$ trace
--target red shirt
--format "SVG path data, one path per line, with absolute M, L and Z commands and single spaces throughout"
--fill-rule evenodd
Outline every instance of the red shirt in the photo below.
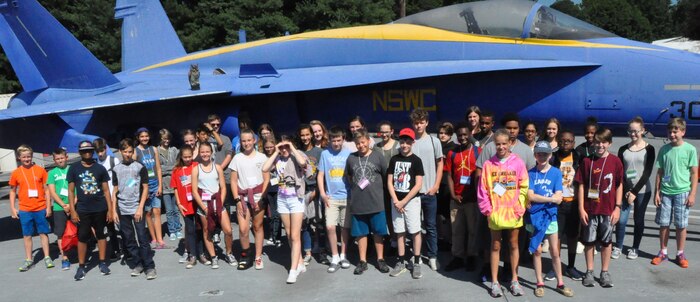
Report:
M 48 175 L 45 169 L 33 164 L 29 169 L 22 166 L 13 171 L 10 177 L 9 184 L 12 188 L 19 187 L 18 193 L 19 207 L 19 211 L 33 212 L 43 210 L 47 207 L 45 196 L 46 198 L 44 187 L 48 179 Z M 30 197 L 29 193 L 30 189 L 32 192 L 32 197 Z
M 584 209 L 588 215 L 603 215 L 607 216 L 611 215 L 615 207 L 616 201 L 616 191 L 618 186 L 622 183 L 624 170 L 623 165 L 619 158 L 613 154 L 609 154 L 606 158 L 588 157 L 584 158 L 575 175 L 575 181 L 584 186 Z M 595 199 L 589 198 L 589 189 L 598 190 L 599 198 Z
M 454 183 L 455 196 L 460 196 L 465 189 L 468 190 L 475 181 L 473 174 L 476 169 L 476 162 L 477 156 L 474 152 L 474 148 L 470 145 L 469 148 L 463 149 L 463 147 L 459 146 L 448 152 L 445 162 L 445 171 L 449 171 L 451 173 L 451 177 Z M 462 182 L 462 177 L 467 177 Z
M 170 186 L 176 190 L 179 200 L 182 205 L 185 209 L 185 216 L 187 216 L 195 214 L 192 193 L 192 185 L 191 181 L 192 169 L 196 167 L 197 163 L 193 161 L 190 166 L 184 167 L 179 167 L 174 169 L 172 173 Z

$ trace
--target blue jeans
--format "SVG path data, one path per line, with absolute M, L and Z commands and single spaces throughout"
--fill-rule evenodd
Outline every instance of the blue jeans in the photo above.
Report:
M 162 196 L 162 198 L 166 208 L 166 213 L 167 223 L 169 234 L 174 234 L 181 231 L 182 227 L 180 220 L 180 212 L 173 194 L 165 193 Z
M 644 220 L 645 216 L 645 212 L 652 195 L 652 193 L 639 193 L 635 199 L 633 205 L 630 205 L 624 197 L 620 215 L 619 222 L 617 223 L 615 232 L 616 238 L 615 246 L 621 249 L 623 248 L 625 232 L 631 209 L 634 208 L 634 238 L 632 247 L 635 249 L 639 249 L 645 226 Z
M 153 259 L 153 254 L 150 246 L 146 229 L 146 223 L 145 218 L 137 222 L 132 215 L 120 215 L 119 220 L 120 220 L 119 224 L 123 234 L 126 247 L 132 257 L 129 264 L 130 268 L 141 266 L 146 270 L 156 267 Z
M 426 231 L 426 235 L 424 240 L 426 245 L 427 256 L 430 258 L 436 258 L 438 249 L 437 244 L 437 230 L 436 226 L 437 204 L 437 195 L 421 195 L 421 206 L 423 214 L 423 224 Z

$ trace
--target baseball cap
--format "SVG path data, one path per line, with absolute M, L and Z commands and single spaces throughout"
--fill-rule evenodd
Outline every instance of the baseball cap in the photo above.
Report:
M 415 140 L 415 133 L 413 129 L 409 128 L 403 128 L 399 133 L 399 138 L 404 137 L 404 136 L 407 137 L 412 138 L 410 139 Z
M 552 153 L 553 151 L 549 142 L 545 141 L 538 141 L 535 146 L 534 149 L 534 153 Z
M 81 151 L 94 151 L 95 149 L 94 144 L 93 146 L 92 142 L 85 140 L 87 141 L 84 141 L 80 142 L 78 150 Z

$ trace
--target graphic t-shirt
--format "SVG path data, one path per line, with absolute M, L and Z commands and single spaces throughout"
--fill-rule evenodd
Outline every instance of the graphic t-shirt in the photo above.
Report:
M 617 187 L 623 182 L 623 164 L 617 156 L 610 154 L 602 159 L 596 156 L 584 158 L 575 175 L 575 181 L 580 184 L 584 184 L 584 209 L 588 215 L 603 215 L 607 216 L 611 215 L 614 209 L 616 201 L 616 193 Z M 594 195 L 597 190 L 598 198 L 592 198 Z
M 267 157 L 263 154 L 254 150 L 252 156 L 247 156 L 243 153 L 236 154 L 229 165 L 229 169 L 236 172 L 238 177 L 238 182 L 237 184 L 238 188 L 245 190 L 254 188 L 263 183 L 263 178 L 262 167 L 267 160 Z M 255 201 L 259 201 L 262 196 L 262 193 L 257 193 L 253 196 Z M 240 195 L 242 192 L 238 191 Z
M 540 172 L 536 167 L 528 171 L 529 181 L 529 190 L 533 190 L 535 194 L 546 197 L 551 197 L 558 191 L 562 191 L 562 174 L 560 170 L 555 167 L 551 167 L 544 173 Z M 553 203 L 537 203 L 531 202 L 530 205 L 531 206 L 530 211 L 535 212 L 543 208 L 555 208 L 558 206 Z
M 118 187 L 117 196 L 117 204 L 119 211 L 122 215 L 134 215 L 138 208 L 140 201 L 143 184 L 148 184 L 148 174 L 146 169 L 140 162 L 133 162 L 125 163 L 123 162 L 116 165 L 113 169 L 112 185 Z
M 43 210 L 46 208 L 46 197 L 44 187 L 44 185 L 47 181 L 48 175 L 44 169 L 34 164 L 30 168 L 26 168 L 22 165 L 13 171 L 10 177 L 9 184 L 12 187 L 19 187 L 18 193 L 19 205 L 19 210 L 24 211 L 31 212 Z
M 359 215 L 377 213 L 384 210 L 384 196 L 383 181 L 387 168 L 384 162 L 383 156 L 378 152 L 371 152 L 368 156 L 361 157 L 356 151 L 348 156 L 347 163 L 345 169 L 344 176 L 351 185 L 350 194 L 350 213 L 354 215 Z
M 696 148 L 688 142 L 684 142 L 681 146 L 673 146 L 669 144 L 664 145 L 660 150 L 656 163 L 657 168 L 662 169 L 664 176 L 661 181 L 661 193 L 669 195 L 674 195 L 682 193 L 689 192 L 691 188 L 690 171 L 690 167 L 698 167 L 698 160 Z
M 400 200 L 404 199 L 415 185 L 416 181 L 416 176 L 423 176 L 424 174 L 422 162 L 419 157 L 414 154 L 407 156 L 399 154 L 392 157 L 387 170 L 387 174 L 392 174 L 393 178 L 393 182 L 392 184 L 397 197 Z
M 332 150 L 325 150 L 321 153 L 321 157 L 318 169 L 324 173 L 326 194 L 332 199 L 339 200 L 346 200 L 348 196 L 348 184 L 343 177 L 348 156 L 350 155 L 350 151 L 341 149 L 340 151 L 336 152 Z
M 77 197 L 76 210 L 80 213 L 91 213 L 107 211 L 107 205 L 102 186 L 103 183 L 108 183 L 109 177 L 106 168 L 94 162 L 90 167 L 83 166 L 82 162 L 76 162 L 70 166 L 67 176 L 68 183 L 74 183 Z
M 304 152 L 307 157 L 307 167 L 310 171 L 308 176 L 305 181 L 307 186 L 316 186 L 317 184 L 318 163 L 321 156 L 323 150 L 318 147 L 313 147 L 312 149 Z
M 156 163 L 154 147 L 148 147 L 144 150 L 140 149 L 139 147 L 135 148 L 137 156 L 137 160 L 145 166 L 148 172 L 148 176 L 149 192 L 153 192 L 157 191 L 158 185 L 158 178 L 155 171 L 156 167 Z
M 460 145 L 453 150 L 448 152 L 445 162 L 445 170 L 450 172 L 453 179 L 455 195 L 459 196 L 462 195 L 465 190 L 469 190 L 476 181 L 473 177 L 473 174 L 476 169 L 477 154 L 474 153 L 474 147 L 471 145 L 466 148 Z M 464 200 L 464 201 L 475 202 L 476 199 Z
M 48 173 L 48 178 L 47 185 L 54 185 L 56 194 L 59 196 L 64 204 L 68 204 L 68 183 L 66 179 L 67 174 L 69 166 L 62 169 L 57 166 Z M 62 211 L 64 210 L 57 202 L 53 201 L 53 205 L 52 207 L 53 211 Z
M 574 166 L 573 151 L 567 156 L 560 159 L 560 169 L 562 176 L 562 197 L 563 202 L 572 202 L 574 199 L 575 190 L 574 183 L 574 179 L 576 172 Z
M 194 209 L 192 193 L 192 169 L 197 167 L 197 163 L 193 161 L 190 166 L 175 168 L 172 175 L 170 186 L 176 190 L 176 194 L 178 194 L 179 201 L 186 210 L 185 211 L 186 217 L 195 213 Z

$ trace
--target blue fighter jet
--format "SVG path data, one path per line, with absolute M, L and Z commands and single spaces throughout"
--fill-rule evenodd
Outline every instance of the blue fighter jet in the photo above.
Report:
M 35 0 L 0 0 L 0 42 L 24 89 L 0 113 L 0 146 L 13 148 L 25 142 L 44 152 L 61 145 L 75 151 L 78 141 L 101 136 L 113 144 L 141 126 L 178 130 L 196 125 L 213 112 L 223 117 L 223 132 L 233 137 L 238 133 L 238 117 L 248 116 L 256 123 L 268 122 L 277 129 L 295 129 L 298 124 L 317 118 L 329 124 L 345 125 L 351 116 L 360 115 L 371 125 L 381 120 L 389 120 L 400 126 L 408 124 L 408 113 L 419 106 L 431 112 L 431 122 L 463 120 L 466 108 L 472 104 L 497 113 L 518 112 L 522 119 L 541 122 L 552 116 L 578 131 L 588 116 L 594 116 L 604 125 L 621 130 L 633 116 L 642 116 L 659 135 L 670 117 L 684 117 L 688 122 L 688 135 L 697 137 L 700 132 L 700 55 L 628 40 L 535 2 L 520 0 L 495 0 L 452 5 L 408 16 L 391 23 L 302 33 L 195 52 L 186 53 L 158 0 L 117 0 L 115 17 L 122 20 L 122 71 L 114 75 Z M 199 86 L 190 81 L 190 70 L 197 66 Z

